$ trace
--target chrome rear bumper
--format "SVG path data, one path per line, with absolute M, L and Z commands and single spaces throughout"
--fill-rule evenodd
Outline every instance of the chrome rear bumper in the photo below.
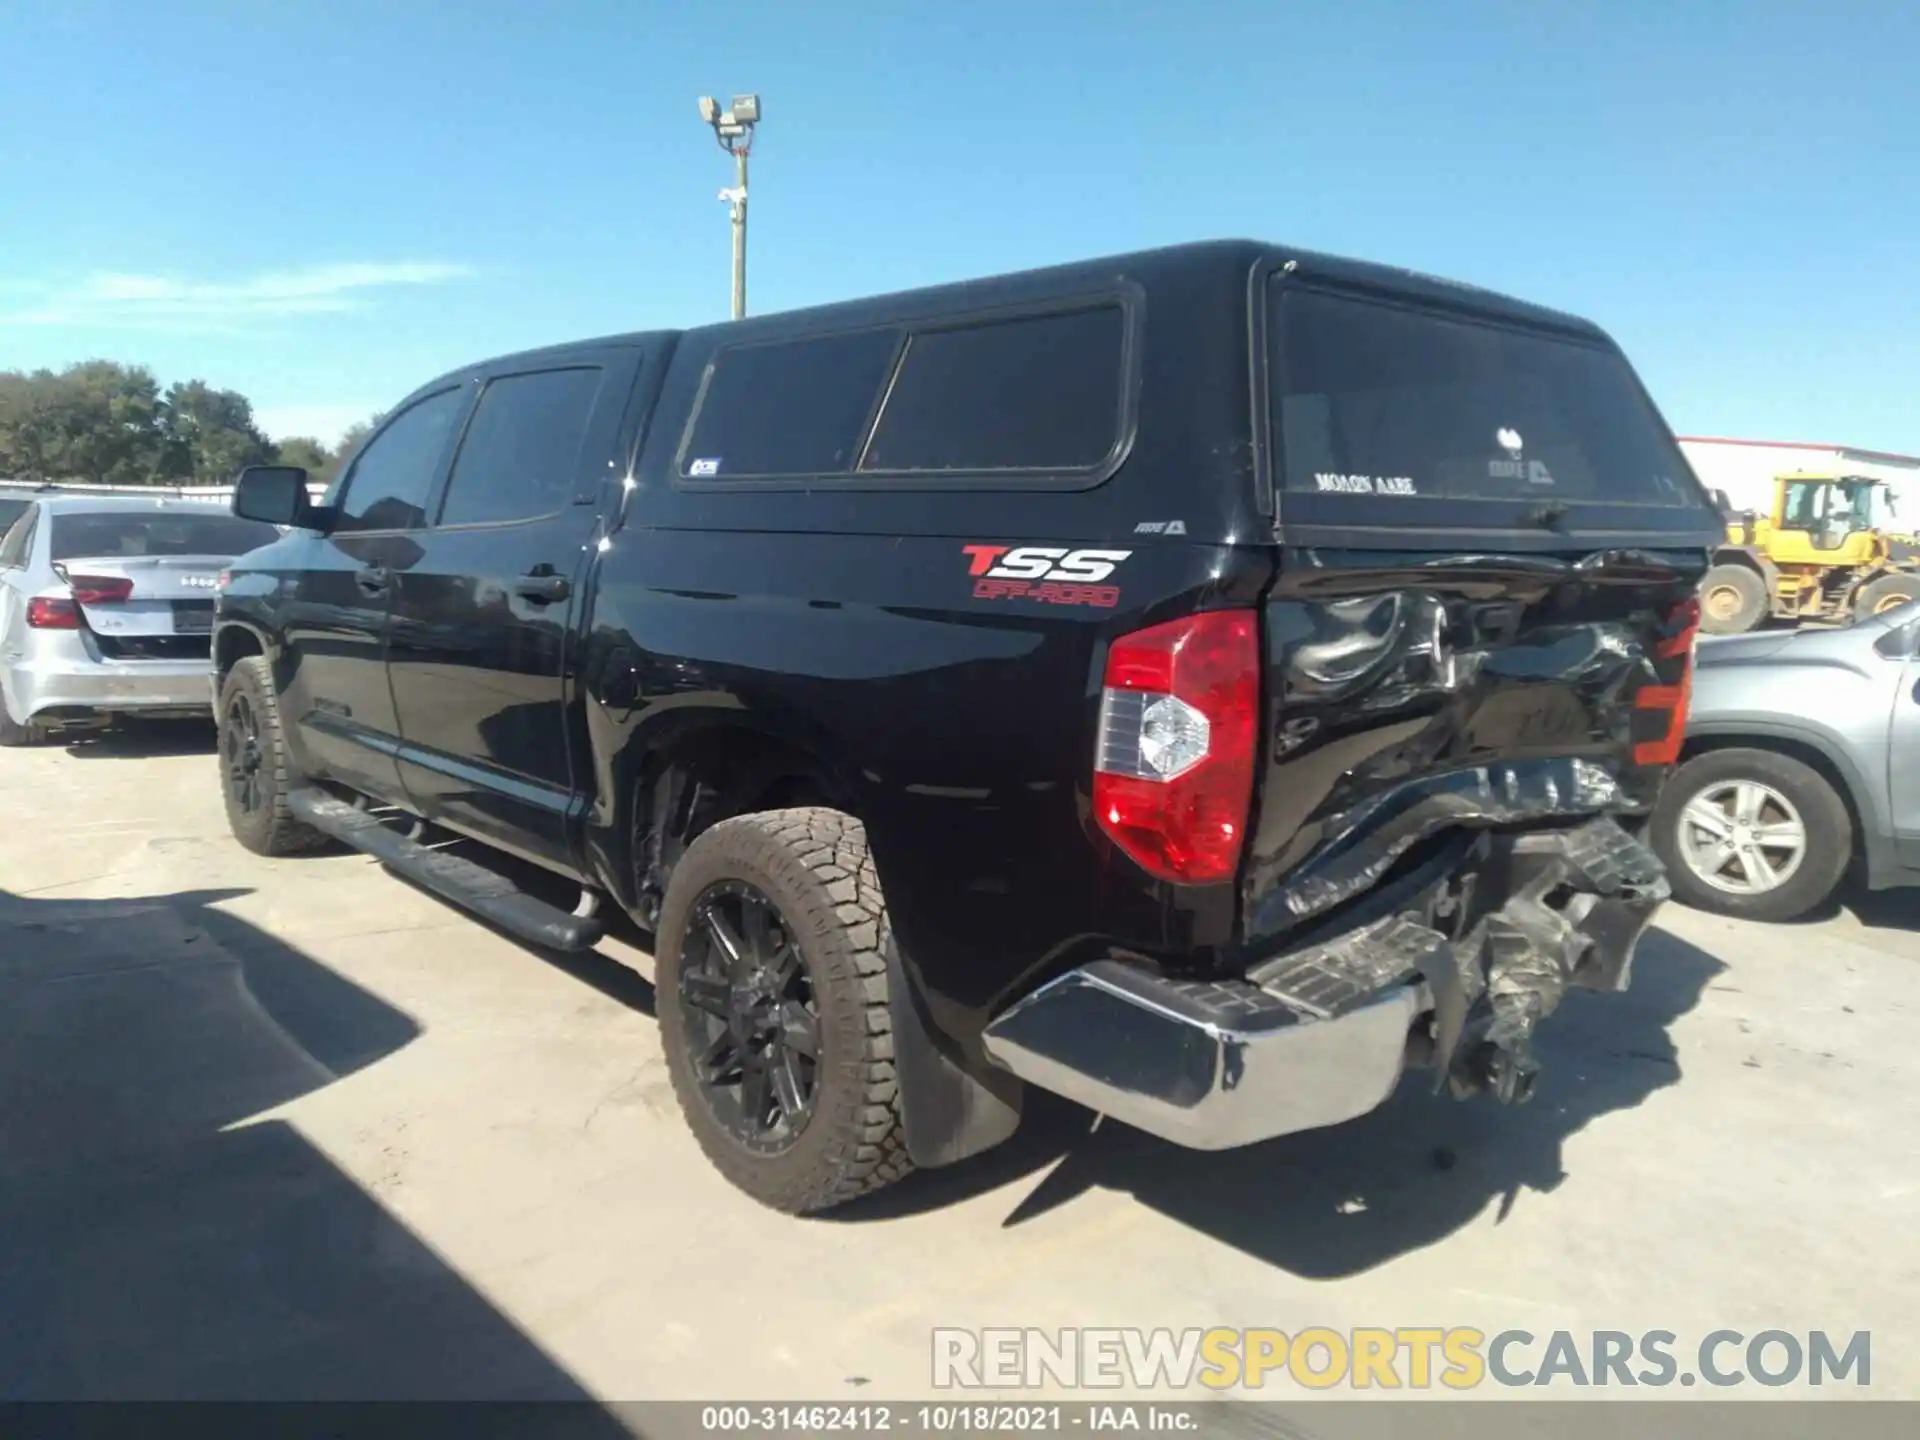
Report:
M 1420 984 L 1402 984 L 1336 1017 L 1311 1019 L 1252 985 L 1219 985 L 1163 979 L 1114 961 L 1099 961 L 1058 977 L 1018 1003 L 988 1026 L 983 1042 L 988 1056 L 1018 1076 L 1151 1134 L 1197 1150 L 1226 1149 L 1354 1118 L 1380 1105 L 1395 1089 L 1403 1071 L 1409 1030 L 1427 1004 Z
M 1537 1070 L 1530 1038 L 1569 988 L 1624 989 L 1639 935 L 1669 891 L 1657 858 L 1610 819 L 1597 819 L 1569 830 L 1481 836 L 1463 862 L 1500 885 L 1500 898 L 1451 939 L 1432 927 L 1424 904 L 1381 916 L 1253 965 L 1245 978 L 1212 981 L 1175 978 L 1107 958 L 1055 978 L 996 1017 L 983 1034 L 986 1055 L 1013 1074 L 1147 1132 L 1194 1149 L 1224 1149 L 1356 1118 L 1388 1099 L 1412 1056 L 1459 1097 L 1488 1092 L 1507 1102 L 1527 1099 Z

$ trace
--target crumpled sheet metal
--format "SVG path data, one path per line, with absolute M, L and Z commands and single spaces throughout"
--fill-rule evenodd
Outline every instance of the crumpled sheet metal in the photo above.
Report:
M 1249 928 L 1264 934 L 1294 925 L 1368 890 L 1415 844 L 1455 825 L 1487 827 L 1595 814 L 1619 802 L 1619 782 L 1607 768 L 1581 758 L 1556 759 L 1468 768 L 1421 779 L 1346 816 L 1339 837 L 1259 903 Z
M 1471 885 L 1485 895 L 1506 896 L 1482 911 L 1463 893 L 1458 912 L 1469 928 L 1450 939 L 1424 918 L 1405 911 L 1253 967 L 1247 977 L 1309 1018 L 1327 1018 L 1417 974 L 1425 982 L 1434 1004 L 1432 1059 L 1441 1084 L 1461 1095 L 1490 1091 L 1508 1102 L 1527 1099 L 1537 1070 L 1530 1043 L 1536 1026 L 1555 1011 L 1568 988 L 1621 989 L 1627 984 L 1637 940 L 1670 889 L 1656 856 L 1609 818 L 1596 818 L 1569 830 L 1522 833 L 1487 832 L 1475 842 Z
M 1530 1046 L 1535 1027 L 1557 1008 L 1568 988 L 1625 989 L 1640 934 L 1671 890 L 1657 858 L 1611 819 L 1601 818 L 1573 830 L 1504 837 L 1515 885 L 1507 899 L 1448 947 L 1448 961 L 1425 975 L 1435 999 L 1435 1062 L 1440 1080 L 1460 1095 L 1488 1090 L 1505 1100 L 1527 1099 L 1538 1067 Z

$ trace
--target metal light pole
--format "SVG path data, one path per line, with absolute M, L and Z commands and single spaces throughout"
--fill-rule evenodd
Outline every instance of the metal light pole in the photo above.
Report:
M 745 316 L 747 207 L 748 203 L 748 160 L 755 128 L 761 117 L 759 95 L 735 95 L 729 107 L 723 110 L 713 97 L 703 96 L 699 102 L 701 118 L 711 127 L 720 146 L 735 158 L 736 166 L 736 186 L 719 192 L 719 198 L 729 203 L 732 228 L 732 315 L 736 320 Z

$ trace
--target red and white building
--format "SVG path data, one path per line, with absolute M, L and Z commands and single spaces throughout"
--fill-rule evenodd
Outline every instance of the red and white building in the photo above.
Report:
M 1920 456 L 1834 445 L 1784 441 L 1682 436 L 1678 441 L 1699 478 L 1709 490 L 1724 490 L 1737 509 L 1764 511 L 1770 508 L 1774 476 L 1795 472 L 1868 476 L 1888 481 L 1895 508 L 1893 528 L 1906 530 L 1920 528 Z

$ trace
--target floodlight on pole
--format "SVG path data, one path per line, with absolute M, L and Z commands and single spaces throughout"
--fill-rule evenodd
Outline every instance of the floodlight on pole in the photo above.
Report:
M 724 110 L 713 96 L 700 96 L 699 111 L 702 119 L 713 131 L 720 146 L 735 158 L 736 166 L 736 185 L 720 192 L 719 198 L 729 203 L 733 242 L 733 280 L 732 313 L 735 320 L 745 316 L 746 245 L 748 160 L 755 128 L 761 117 L 760 97 L 756 94 L 735 95 Z

